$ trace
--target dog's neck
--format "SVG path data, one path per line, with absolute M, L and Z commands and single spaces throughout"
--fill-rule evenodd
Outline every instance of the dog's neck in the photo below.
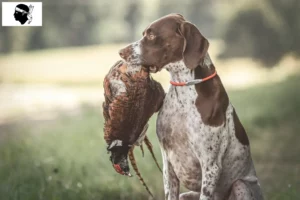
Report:
M 179 82 L 184 82 L 189 81 L 194 79 L 194 72 L 188 68 L 186 66 L 182 60 L 172 63 L 170 63 L 164 67 L 170 74 L 171 78 L 172 81 Z
M 201 63 L 194 69 L 192 70 L 188 68 L 182 60 L 172 63 L 170 63 L 164 67 L 167 71 L 169 71 L 171 78 L 172 81 L 177 82 L 184 82 L 191 81 L 197 79 L 201 79 L 206 77 L 214 73 L 215 72 L 215 68 L 212 62 L 208 53 L 207 53 L 205 57 Z
M 207 96 L 213 95 L 217 92 L 223 89 L 224 89 L 220 79 L 218 75 L 215 76 L 217 77 L 212 78 L 212 79 L 202 83 L 196 84 L 195 87 L 198 94 L 199 96 L 199 94 Z M 216 71 L 215 67 L 212 62 L 210 58 L 208 52 L 202 62 L 201 64 L 194 69 L 194 79 L 202 79 L 207 77 L 214 73 Z
M 193 100 L 189 102 L 194 104 L 199 112 L 204 123 L 213 126 L 219 126 L 225 122 L 225 115 L 229 102 L 228 96 L 221 82 L 220 78 L 217 74 L 216 76 L 209 80 L 195 85 L 187 86 L 171 86 L 170 91 L 170 99 L 175 93 L 176 98 L 183 101 L 187 95 Z M 169 71 L 171 76 L 171 80 L 177 82 L 184 82 L 207 77 L 215 72 L 215 68 L 209 57 L 208 53 L 201 63 L 194 70 L 188 69 L 182 60 L 177 62 L 168 64 L 165 68 Z M 190 101 L 184 101 L 187 103 Z

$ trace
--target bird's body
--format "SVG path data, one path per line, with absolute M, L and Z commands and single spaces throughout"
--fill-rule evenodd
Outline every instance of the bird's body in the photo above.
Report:
M 138 139 L 149 119 L 155 112 L 157 112 L 162 104 L 165 94 L 161 85 L 150 77 L 150 73 L 141 67 L 139 71 L 131 71 L 130 66 L 119 60 L 111 69 L 104 80 L 104 89 L 105 101 L 103 104 L 103 113 L 105 117 L 105 128 L 104 126 L 105 139 L 108 144 L 115 140 L 121 140 L 124 144 L 133 145 Z
M 104 138 L 108 145 L 108 149 L 111 153 L 111 161 L 116 171 L 121 174 L 131 176 L 129 172 L 129 167 L 127 159 L 129 154 L 130 161 L 134 169 L 142 182 L 150 194 L 151 194 L 139 173 L 134 159 L 133 152 L 134 146 L 142 146 L 142 143 L 145 142 L 157 164 L 152 150 L 150 142 L 146 136 L 146 132 L 148 127 L 148 121 L 153 114 L 158 111 L 162 104 L 164 99 L 165 93 L 161 85 L 151 78 L 149 70 L 146 68 L 128 65 L 122 61 L 118 61 L 111 69 L 104 79 L 104 92 L 105 100 L 103 104 L 103 114 L 105 119 L 104 132 Z

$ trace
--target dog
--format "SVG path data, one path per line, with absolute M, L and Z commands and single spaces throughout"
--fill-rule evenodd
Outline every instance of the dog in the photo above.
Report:
M 249 141 L 244 128 L 241 123 L 233 106 L 230 101 L 208 53 L 209 42 L 200 32 L 196 26 L 185 20 L 181 14 L 170 14 L 155 21 L 146 28 L 141 39 L 120 50 L 119 53 L 122 58 L 133 65 L 141 65 L 148 66 L 153 72 L 157 72 L 164 68 L 171 74 L 171 85 L 158 115 L 156 129 L 161 148 L 163 163 L 163 176 L 165 196 L 166 200 L 262 200 L 263 196 L 251 156 Z M 184 185 L 190 192 L 179 194 L 180 183 Z

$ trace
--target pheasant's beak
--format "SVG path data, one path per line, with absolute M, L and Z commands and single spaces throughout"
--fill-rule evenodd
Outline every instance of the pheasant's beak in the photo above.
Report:
M 133 176 L 129 173 L 131 172 L 126 172 L 124 175 L 131 177 Z

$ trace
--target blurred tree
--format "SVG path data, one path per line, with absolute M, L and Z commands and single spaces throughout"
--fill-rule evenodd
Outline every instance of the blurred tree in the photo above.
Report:
M 274 64 L 280 60 L 286 53 L 293 53 L 300 56 L 300 44 L 297 40 L 300 34 L 300 16 L 298 11 L 300 8 L 300 1 L 296 0 L 266 0 L 262 1 L 255 1 L 249 4 L 249 3 L 244 4 L 235 14 L 225 28 L 225 31 L 222 37 L 225 43 L 225 50 L 219 55 L 221 58 L 236 57 L 244 57 L 249 56 L 263 62 L 268 67 L 274 66 Z
M 133 41 L 135 40 L 135 36 L 137 29 L 137 25 L 140 19 L 140 12 L 141 6 L 140 8 L 140 3 L 136 1 L 137 2 L 131 2 L 129 5 L 129 7 L 125 16 L 125 21 L 128 23 L 129 27 L 129 34 L 128 41 Z
M 215 12 L 211 12 L 215 9 L 214 8 L 216 2 L 209 0 L 204 0 L 200 1 L 191 1 L 191 2 L 188 6 L 188 12 L 186 18 L 197 26 L 200 30 L 203 35 L 211 38 L 216 36 L 214 29 L 215 27 L 216 20 L 216 16 Z
M 190 21 L 198 26 L 206 37 L 213 37 L 214 35 L 215 14 L 211 11 L 215 3 L 208 0 L 189 0 L 185 1 L 177 0 L 157 0 L 150 3 L 146 0 L 135 1 L 131 0 L 112 0 L 108 1 L 100 0 L 43 0 L 43 27 L 1 27 L 0 32 L 0 53 L 8 53 L 16 51 L 21 51 L 39 49 L 89 45 L 105 43 L 116 43 L 133 41 L 140 37 L 143 29 L 152 21 L 164 15 L 171 13 L 181 13 Z
M 10 51 L 10 47 L 8 38 L 9 36 L 9 29 L 2 28 L 1 30 L 0 28 L 0 52 L 2 52 L 6 53 Z
M 217 2 L 216 1 L 204 0 L 189 0 L 185 1 L 177 0 L 165 0 L 159 2 L 159 17 L 163 16 L 170 13 L 178 13 L 182 14 L 185 18 L 187 20 L 191 22 L 197 26 L 200 29 L 201 33 L 208 37 L 212 38 L 216 36 L 214 30 L 216 19 L 216 15 L 214 12 L 210 12 L 213 10 L 214 6 Z
M 1 27 L 0 33 L 0 37 L 2 44 L 0 47 L 0 52 L 4 52 L 8 53 L 11 52 L 35 49 L 52 48 L 70 46 L 78 46 L 96 44 L 100 43 L 99 29 L 98 26 L 103 15 L 107 14 L 105 3 L 100 3 L 95 0 L 88 0 L 84 1 L 77 0 L 73 1 L 67 0 L 43 0 L 43 27 Z

